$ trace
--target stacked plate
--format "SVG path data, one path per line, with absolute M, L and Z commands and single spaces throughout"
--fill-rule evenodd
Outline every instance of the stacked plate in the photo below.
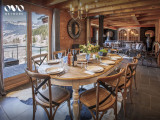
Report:
M 105 69 L 104 68 L 99 66 L 89 66 L 85 69 L 88 71 L 95 72 L 93 73 L 101 72 Z
M 111 56 L 112 61 L 113 60 L 117 60 L 122 58 L 119 56 Z
M 101 60 L 101 63 L 104 64 L 112 65 L 116 63 L 115 62 L 110 60 Z
M 54 67 L 50 67 L 52 68 L 48 68 L 44 71 L 48 74 L 58 74 L 64 71 L 64 68 Z
M 47 64 L 56 64 L 60 62 L 60 59 L 54 59 L 56 60 L 51 60 L 47 61 Z

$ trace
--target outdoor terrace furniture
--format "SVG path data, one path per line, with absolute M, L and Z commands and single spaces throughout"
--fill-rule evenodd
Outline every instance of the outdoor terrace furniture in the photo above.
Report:
M 103 77 L 98 78 L 97 82 L 97 86 L 94 88 L 86 91 L 80 94 L 80 103 L 84 104 L 89 110 L 91 114 L 94 119 L 95 120 L 101 120 L 105 112 L 110 108 L 114 108 L 115 118 L 117 120 L 117 98 L 118 88 L 121 76 L 124 74 L 125 70 L 123 69 L 118 73 L 116 74 L 111 76 Z M 115 88 L 113 89 L 111 89 L 107 86 L 104 84 L 111 81 L 115 81 Z M 100 117 L 99 119 L 99 112 L 103 112 L 102 113 Z M 96 112 L 96 116 L 95 117 L 94 112 Z
M 4 67 L 10 67 L 8 66 L 18 65 L 19 64 L 19 60 L 12 58 L 7 58 L 5 59 L 4 60 Z
M 57 110 L 62 103 L 66 101 L 67 101 L 70 115 L 71 119 L 72 120 L 71 110 L 70 105 L 70 92 L 65 89 L 58 86 L 55 86 L 51 85 L 51 83 L 50 76 L 47 74 L 41 74 L 33 72 L 26 70 L 26 74 L 28 75 L 29 79 L 32 84 L 32 89 L 33 107 L 33 119 L 35 119 L 35 114 L 37 105 L 39 105 L 44 109 L 47 114 L 49 120 L 53 120 Z M 47 88 L 43 89 L 41 89 L 44 84 L 46 84 L 47 82 L 48 84 Z M 37 80 L 38 80 L 41 79 L 41 83 L 38 83 L 37 85 Z M 52 115 L 52 108 L 54 108 L 54 112 Z M 46 109 L 49 108 L 49 110 Z

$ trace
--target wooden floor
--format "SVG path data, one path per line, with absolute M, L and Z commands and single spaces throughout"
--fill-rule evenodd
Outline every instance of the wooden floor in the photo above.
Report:
M 137 70 L 137 82 L 138 88 L 137 92 L 134 88 L 133 93 L 133 103 L 132 105 L 128 99 L 127 101 L 127 105 L 126 109 L 127 113 L 127 118 L 126 116 L 125 120 L 160 120 L 160 68 L 154 68 L 142 66 L 138 65 Z M 23 103 L 19 101 L 20 100 L 16 98 L 12 98 L 0 97 L 0 120 L 32 120 L 32 106 L 30 105 L 26 105 Z M 41 107 L 38 107 L 38 111 L 36 113 L 36 119 L 39 120 L 46 120 L 47 118 L 47 116 Z M 120 120 L 124 120 L 123 112 L 122 108 L 118 115 L 118 119 Z M 68 109 L 66 110 L 61 109 L 60 111 L 68 111 Z M 57 120 L 61 120 L 61 117 L 57 117 L 60 118 Z

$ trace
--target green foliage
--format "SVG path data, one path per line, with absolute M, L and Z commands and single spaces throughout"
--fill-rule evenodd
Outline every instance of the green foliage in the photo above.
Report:
M 36 43 L 36 39 L 34 35 L 33 38 L 33 43 Z
M 79 47 L 81 52 L 82 50 L 83 53 L 87 53 L 88 54 L 98 52 L 99 48 L 99 46 L 97 45 L 95 46 L 89 43 L 86 45 L 80 45 Z
M 37 35 L 41 35 L 43 40 L 48 36 L 48 25 L 43 25 L 38 28 L 33 30 L 32 33 L 33 36 Z
M 101 49 L 99 52 L 107 53 L 108 51 L 105 49 Z

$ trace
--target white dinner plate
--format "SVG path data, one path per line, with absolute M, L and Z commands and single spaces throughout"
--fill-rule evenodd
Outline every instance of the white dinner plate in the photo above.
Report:
M 119 56 L 111 56 L 112 61 L 113 60 L 117 60 L 122 58 Z
M 64 71 L 64 68 L 54 67 L 50 67 L 52 68 L 48 68 L 44 71 L 48 74 L 56 74 L 60 73 Z
M 58 59 L 54 59 L 56 60 L 51 60 L 47 61 L 47 64 L 56 64 L 60 62 L 60 60 Z
M 110 60 L 101 60 L 101 63 L 111 65 L 115 64 L 115 62 Z
M 87 71 L 96 72 L 94 73 L 99 72 L 101 72 L 105 69 L 103 67 L 99 66 L 88 66 L 86 69 Z

